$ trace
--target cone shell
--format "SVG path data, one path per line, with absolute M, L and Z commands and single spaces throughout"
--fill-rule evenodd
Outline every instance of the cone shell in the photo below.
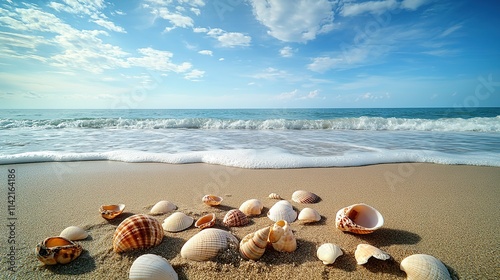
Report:
M 160 256 L 152 254 L 145 254 L 137 258 L 132 264 L 129 271 L 129 279 L 137 279 L 160 280 L 178 280 L 178 275 L 171 265 L 167 260 Z
M 231 209 L 233 210 L 228 211 L 225 216 L 223 220 L 223 222 L 226 226 L 231 227 L 235 227 L 247 225 L 249 221 L 247 216 L 241 211 L 238 209 Z
M 158 202 L 151 208 L 150 213 L 150 214 L 154 215 L 158 215 L 167 213 L 177 209 L 177 206 L 171 202 L 164 200 Z
M 115 205 L 102 205 L 100 208 L 100 212 L 102 217 L 108 220 L 114 219 L 115 218 L 123 212 L 125 207 L 125 204 L 117 204 Z
M 263 208 L 263 205 L 261 201 L 257 199 L 251 199 L 244 202 L 240 205 L 239 210 L 243 212 L 245 215 L 249 216 L 253 216 L 260 215 Z
M 144 249 L 156 246 L 162 242 L 164 235 L 163 229 L 159 221 L 150 216 L 142 214 L 138 214 L 127 218 L 121 222 L 115 231 L 113 238 L 113 250 L 118 253 L 119 253 L 136 249 Z
M 355 204 L 341 209 L 337 212 L 336 217 L 336 227 L 341 230 L 355 233 L 360 234 L 366 234 L 371 233 L 377 229 L 383 226 L 384 222 L 383 216 L 374 208 L 365 204 L 361 203 L 359 204 Z
M 303 190 L 296 190 L 292 195 L 292 200 L 298 203 L 307 204 L 315 203 L 319 201 L 319 196 L 311 192 Z
M 51 237 L 47 238 L 42 242 L 38 244 L 35 251 L 38 259 L 42 262 L 47 265 L 66 264 L 72 261 L 78 257 L 82 253 L 83 249 L 81 245 L 63 237 L 57 236 L 59 237 Z
M 400 267 L 407 275 L 407 280 L 443 280 L 452 279 L 448 270 L 444 264 L 439 260 L 432 256 L 424 254 L 415 254 L 407 257 L 401 261 Z
M 204 203 L 210 206 L 215 206 L 220 205 L 223 200 L 223 198 L 215 195 L 205 195 L 202 199 L 203 203 Z
M 73 241 L 78 240 L 82 240 L 87 238 L 88 237 L 88 233 L 83 229 L 79 227 L 75 226 L 71 226 L 66 228 L 58 235 L 60 236 Z
M 270 193 L 268 197 L 271 199 L 275 199 L 280 200 L 282 199 L 280 195 L 275 193 Z
M 320 246 L 317 250 L 317 257 L 326 265 L 334 263 L 335 261 L 338 257 L 343 255 L 343 253 L 340 247 L 334 244 L 330 243 L 325 243 Z
M 268 218 L 275 222 L 277 222 L 281 220 L 284 220 L 288 222 L 288 223 L 292 223 L 297 217 L 297 213 L 289 202 L 284 200 L 281 200 L 273 205 L 269 210 L 267 214 Z
M 309 208 L 303 208 L 298 215 L 298 220 L 303 222 L 304 223 L 311 223 L 316 222 L 321 220 L 321 216 L 315 209 Z
M 195 223 L 195 227 L 202 229 L 212 227 L 214 224 L 215 226 L 216 218 L 216 217 L 214 213 L 210 213 L 199 218 Z
M 193 224 L 194 220 L 193 218 L 181 212 L 175 212 L 165 219 L 162 225 L 162 226 L 165 231 L 172 232 L 177 232 L 182 231 L 188 228 Z
M 181 257 L 195 261 L 206 261 L 211 259 L 217 256 L 220 251 L 229 248 L 231 244 L 238 246 L 238 241 L 236 237 L 230 233 L 226 231 L 219 229 L 209 228 L 199 232 L 192 237 L 185 243 L 181 249 Z
M 280 238 L 275 242 L 272 242 L 272 245 L 275 250 L 281 252 L 292 252 L 296 250 L 297 246 L 296 239 L 288 223 L 284 220 L 280 220 L 274 224 L 272 229 L 271 230 L 270 237 L 274 231 L 275 233 L 276 229 L 277 228 L 281 227 L 283 229 L 283 233 L 282 233 Z
M 368 262 L 369 258 L 373 257 L 378 259 L 381 260 L 386 260 L 391 258 L 391 256 L 378 248 L 368 244 L 359 244 L 356 249 L 355 253 L 355 257 L 358 265 L 360 265 L 364 264 Z
M 270 227 L 265 227 L 255 232 L 248 234 L 241 240 L 240 244 L 240 248 L 239 248 L 241 256 L 246 259 L 257 260 L 263 255 L 267 246 L 268 242 L 268 237 L 270 233 Z

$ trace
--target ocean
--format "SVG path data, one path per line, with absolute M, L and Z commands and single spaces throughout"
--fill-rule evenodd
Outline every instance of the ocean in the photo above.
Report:
M 130 162 L 156 162 L 172 164 L 205 163 L 246 168 L 285 168 L 358 166 L 385 163 L 418 162 L 490 166 L 500 166 L 500 108 L 471 108 L 409 108 L 387 109 L 221 109 L 109 110 L 0 110 L 0 164 L 58 161 L 77 161 L 104 160 Z

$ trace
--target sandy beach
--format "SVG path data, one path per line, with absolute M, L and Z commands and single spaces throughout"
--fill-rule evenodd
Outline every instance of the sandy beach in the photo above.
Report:
M 0 270 L 3 279 L 41 279 L 49 276 L 53 279 L 128 279 L 128 268 L 138 256 L 147 253 L 158 254 L 169 260 L 181 279 L 402 279 L 407 276 L 399 268 L 399 263 L 407 256 L 417 253 L 430 254 L 443 261 L 455 279 L 500 279 L 500 207 L 500 168 L 455 165 L 419 164 L 389 164 L 343 168 L 274 169 L 244 169 L 204 164 L 189 164 L 177 165 L 154 163 L 99 162 L 60 162 L 6 165 L 0 166 L 2 201 L 8 200 L 8 174 L 15 174 L 15 200 L 9 209 L 3 202 L 0 214 L 3 224 L 14 221 L 13 227 L 3 226 L 0 244 L 2 259 Z M 208 213 L 216 213 L 217 219 L 216 228 L 228 230 L 240 240 L 244 235 L 274 223 L 266 217 L 266 211 L 277 201 L 268 198 L 268 193 L 275 192 L 291 202 L 291 193 L 300 189 L 311 191 L 322 197 L 319 203 L 306 205 L 292 202 L 297 211 L 310 206 L 322 214 L 322 220 L 314 224 L 304 225 L 297 221 L 291 224 L 298 242 L 298 249 L 292 253 L 281 253 L 268 249 L 259 261 L 248 261 L 237 257 L 237 253 L 206 262 L 197 262 L 184 259 L 179 255 L 182 245 L 199 230 L 193 227 L 178 233 L 166 233 L 162 243 L 154 248 L 121 254 L 112 251 L 112 237 L 115 229 L 122 220 L 134 214 L 145 213 L 159 200 L 168 200 L 177 205 L 178 210 L 196 218 Z M 34 249 L 44 238 L 57 235 L 65 228 L 72 225 L 83 227 L 90 233 L 86 240 L 78 241 L 84 248 L 82 255 L 67 265 L 45 266 L 35 257 Z M 340 208 L 359 202 L 369 204 L 381 212 L 385 219 L 384 227 L 371 234 L 359 235 L 345 233 L 335 228 L 335 214 Z M 251 198 L 260 199 L 264 205 L 263 213 L 244 227 L 225 227 L 222 222 L 225 213 Z M 371 260 L 365 265 L 357 265 L 354 256 L 355 247 L 361 243 L 372 244 L 389 253 L 393 258 L 387 261 Z M 333 265 L 324 265 L 316 256 L 316 248 L 327 242 L 338 244 L 345 252 Z M 126 203 L 125 212 L 114 220 L 106 222 L 98 212 L 100 204 Z M 203 204 L 200 198 L 205 194 L 216 194 L 225 198 L 219 207 L 210 207 Z M 153 216 L 162 222 L 169 214 Z M 12 264 L 17 272 L 9 272 Z

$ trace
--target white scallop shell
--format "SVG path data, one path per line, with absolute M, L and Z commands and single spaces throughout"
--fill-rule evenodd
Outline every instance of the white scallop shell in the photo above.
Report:
M 366 264 L 371 256 L 380 260 L 385 260 L 390 259 L 391 256 L 378 248 L 368 244 L 359 244 L 356 249 L 355 253 L 355 257 L 358 265 Z
M 448 270 L 444 264 L 439 260 L 432 256 L 424 254 L 415 254 L 407 257 L 401 261 L 400 267 L 407 275 L 407 280 L 443 280 L 452 279 Z
M 151 254 L 145 254 L 137 258 L 132 264 L 129 271 L 129 279 L 138 279 L 161 280 L 177 280 L 178 276 L 176 272 L 168 261 L 162 257 L 157 255 Z
M 237 249 L 239 243 L 236 237 L 229 232 L 219 229 L 212 228 L 208 228 L 199 232 L 192 237 L 185 243 L 181 249 L 181 257 L 195 261 L 206 261 L 211 259 L 217 256 L 220 251 L 228 248 L 232 243 Z
M 178 232 L 184 230 L 188 228 L 193 224 L 194 220 L 193 218 L 181 212 L 175 212 L 165 219 L 162 225 L 162 226 L 165 231 L 172 232 Z
M 281 200 L 282 199 L 280 195 L 276 193 L 270 193 L 268 197 L 272 199 L 274 199 Z
M 326 265 L 334 263 L 335 261 L 338 257 L 343 255 L 343 253 L 340 247 L 334 244 L 330 243 L 325 243 L 320 246 L 317 250 L 317 257 Z
M 260 215 L 263 208 L 263 205 L 261 201 L 257 199 L 249 199 L 241 204 L 239 208 L 239 210 L 243 212 L 245 215 L 249 216 L 253 216 Z
M 297 213 L 289 202 L 284 200 L 281 200 L 273 205 L 269 210 L 267 214 L 268 218 L 275 222 L 277 222 L 281 220 L 284 220 L 288 222 L 288 223 L 292 223 L 297 217 Z
M 154 215 L 163 214 L 170 212 L 178 208 L 177 207 L 177 206 L 171 202 L 169 201 L 163 200 L 158 202 L 151 208 L 150 213 Z
M 87 238 L 88 236 L 88 232 L 81 228 L 77 226 L 71 226 L 66 228 L 58 235 L 60 236 L 73 241 L 78 240 L 82 240 Z
M 313 203 L 315 203 L 319 201 L 319 196 L 311 192 L 303 190 L 296 190 L 292 195 L 292 200 L 298 203 L 308 204 Z
M 368 205 L 363 203 L 359 203 L 341 209 L 337 212 L 336 217 L 336 227 L 343 231 L 347 231 L 359 234 L 366 234 L 371 233 L 384 225 L 384 219 L 380 212 L 374 208 Z
M 321 216 L 315 209 L 309 208 L 305 208 L 301 210 L 298 215 L 298 220 L 303 222 L 306 223 L 311 223 L 316 222 L 321 220 Z

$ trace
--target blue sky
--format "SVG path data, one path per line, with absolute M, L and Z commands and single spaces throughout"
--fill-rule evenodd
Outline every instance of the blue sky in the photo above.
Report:
M 159 0 L 113 1 L 91 0 L 19 1 L 5 0 L 0 5 L 0 108 L 91 108 L 114 109 L 169 108 L 278 108 L 311 107 L 427 107 L 500 106 L 500 5 L 496 1 L 416 0 L 382 0 L 378 1 L 326 0 Z

